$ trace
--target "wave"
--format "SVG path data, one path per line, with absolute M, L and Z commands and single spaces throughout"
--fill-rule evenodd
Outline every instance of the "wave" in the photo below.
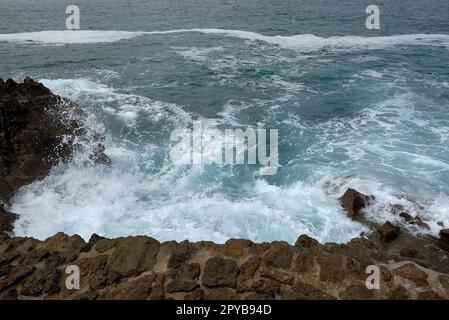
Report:
M 0 34 L 0 42 L 4 42 L 36 44 L 50 44 L 54 45 L 71 44 L 105 43 L 117 42 L 121 40 L 134 38 L 142 35 L 142 32 L 118 31 L 88 30 L 78 30 L 74 31 L 70 30 L 57 31 L 47 30 L 46 31 Z
M 311 52 L 325 49 L 340 50 L 351 50 L 382 49 L 402 45 L 412 45 L 441 46 L 449 48 L 449 34 L 411 34 L 384 36 L 367 37 L 359 36 L 340 36 L 322 37 L 311 34 L 302 34 L 286 36 L 282 35 L 269 36 L 254 32 L 241 30 L 210 28 L 195 28 L 193 29 L 180 29 L 161 31 L 117 31 L 95 30 L 82 30 L 72 31 L 68 30 L 60 31 L 45 31 L 21 33 L 4 34 L 0 34 L 0 41 L 26 43 L 55 44 L 66 44 L 105 43 L 112 42 L 139 37 L 145 35 L 161 35 L 196 32 L 196 33 L 220 35 L 254 41 L 259 41 L 279 46 L 282 48 L 296 50 L 306 52 Z

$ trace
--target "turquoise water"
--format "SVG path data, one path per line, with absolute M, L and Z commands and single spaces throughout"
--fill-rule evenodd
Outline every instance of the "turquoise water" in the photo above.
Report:
M 439 222 L 449 225 L 449 34 L 449 3 L 444 0 L 376 2 L 381 9 L 381 30 L 365 29 L 365 5 L 359 1 L 340 1 L 334 7 L 327 1 L 144 1 L 77 1 L 81 11 L 81 31 L 65 31 L 65 1 L 28 2 L 20 0 L 0 2 L 0 78 L 12 77 L 18 81 L 28 75 L 40 80 L 56 93 L 77 101 L 87 113 L 86 127 L 104 133 L 106 150 L 113 162 L 111 167 L 85 165 L 87 152 L 80 152 L 70 165 L 56 167 L 46 179 L 23 188 L 16 196 L 11 209 L 20 214 L 14 233 L 42 238 L 59 231 L 79 234 L 87 238 L 94 232 L 106 236 L 145 234 L 163 240 L 212 240 L 221 242 L 230 237 L 241 237 L 259 241 L 282 239 L 293 243 L 299 234 L 306 233 L 322 241 L 346 241 L 363 231 L 362 226 L 346 218 L 337 200 L 348 186 L 376 195 L 377 203 L 366 213 L 374 219 L 394 219 L 388 212 L 388 203 L 401 203 L 414 214 L 420 213 L 431 226 L 432 231 L 412 230 L 436 234 Z M 256 166 L 173 166 L 169 157 L 171 130 L 190 127 L 194 119 L 219 128 L 274 128 L 279 130 L 279 169 L 275 176 L 258 176 Z

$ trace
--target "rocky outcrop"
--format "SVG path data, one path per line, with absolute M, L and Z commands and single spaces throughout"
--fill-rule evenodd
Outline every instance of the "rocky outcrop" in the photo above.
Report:
M 209 299 L 443 299 L 449 299 L 449 255 L 428 239 L 416 237 L 403 230 L 387 243 L 379 232 L 373 232 L 371 236 L 356 238 L 345 244 L 326 243 L 322 244 L 305 235 L 300 236 L 294 246 L 282 241 L 258 244 L 247 240 L 232 239 L 221 245 L 210 242 L 162 242 L 143 236 L 112 239 L 101 238 L 95 235 L 86 244 L 79 236 L 70 236 L 60 233 L 43 241 L 27 238 L 10 238 L 3 236 L 0 241 L 0 299 L 98 299 L 103 300 L 118 299 L 186 299 L 190 300 Z M 370 289 L 365 285 L 370 272 L 369 265 L 379 269 L 379 289 Z M 67 287 L 66 283 L 75 265 L 79 270 L 79 289 Z
M 68 161 L 76 147 L 76 138 L 81 136 L 85 133 L 82 124 L 83 114 L 78 106 L 74 103 L 51 93 L 49 89 L 29 77 L 19 84 L 10 79 L 6 81 L 0 80 L 0 199 L 3 203 L 8 204 L 12 196 L 19 188 L 36 180 L 44 178 L 48 173 L 51 167 L 61 161 Z M 0 233 L 11 230 L 11 223 L 16 216 L 6 212 L 3 207 L 0 211 Z M 109 159 L 103 152 L 103 146 L 98 142 L 97 146 L 92 149 L 92 160 L 97 162 L 108 163 Z

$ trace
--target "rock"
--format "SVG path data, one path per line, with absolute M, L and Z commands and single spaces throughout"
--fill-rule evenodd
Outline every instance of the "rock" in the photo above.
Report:
M 329 295 L 317 288 L 310 284 L 297 280 L 293 283 L 292 289 L 294 293 L 294 299 L 303 299 L 310 300 L 308 299 L 319 300 L 327 300 L 336 299 L 330 295 Z
M 102 253 L 106 252 L 106 251 L 111 249 L 115 246 L 116 242 L 115 240 L 107 239 L 98 239 L 95 244 L 94 247 L 97 252 Z
M 0 293 L 0 300 L 17 300 L 18 298 L 18 293 L 16 289 L 14 288 L 12 288 Z
M 155 278 L 155 274 L 151 273 L 131 280 L 126 282 L 121 283 L 108 287 L 99 295 L 98 300 L 146 300 L 150 296 L 152 289 L 152 285 Z
M 297 239 L 295 246 L 298 248 L 315 248 L 319 247 L 319 242 L 316 240 L 304 234 Z
M 207 290 L 204 294 L 204 300 L 239 300 L 239 296 L 237 295 L 233 289 L 221 287 L 217 287 L 219 288 L 215 288 Z
M 46 176 L 53 165 L 61 161 L 69 160 L 75 148 L 75 138 L 80 135 L 84 115 L 76 104 L 53 94 L 40 83 L 28 77 L 20 85 L 10 79 L 0 84 L 0 176 L 1 196 L 5 202 L 9 203 L 13 193 L 23 186 Z M 93 156 L 103 160 L 107 159 L 100 146 L 99 152 L 94 152 Z
M 239 273 L 239 269 L 235 261 L 230 259 L 225 259 L 218 257 L 212 257 L 207 260 L 205 265 L 203 274 L 202 279 L 203 284 L 209 287 L 216 287 L 223 286 L 228 287 L 235 288 L 236 286 L 237 277 Z
M 131 237 L 123 238 L 117 241 L 117 247 L 108 260 L 108 266 L 114 271 L 124 276 L 137 275 L 145 271 L 151 271 L 156 263 L 156 257 L 160 246 L 159 242 L 152 238 L 141 236 L 136 237 Z
M 292 263 L 293 251 L 292 247 L 288 243 L 284 242 L 273 242 L 270 248 L 266 253 L 263 258 L 263 262 L 268 266 L 272 266 L 274 267 L 288 269 Z
M 438 278 L 438 280 L 443 288 L 449 292 L 449 275 L 439 275 Z
M 442 229 L 439 234 L 441 239 L 446 242 L 449 243 L 449 229 Z
M 173 250 L 173 251 L 168 260 L 167 265 L 168 268 L 177 268 L 184 262 L 189 258 L 191 251 L 190 244 L 186 241 L 184 241 L 177 245 Z
M 197 289 L 193 291 L 188 293 L 184 296 L 184 300 L 203 300 L 204 296 L 204 290 L 202 289 Z
M 248 240 L 240 239 L 230 239 L 226 241 L 223 249 L 225 254 L 231 257 L 236 258 L 237 258 L 243 255 L 245 251 L 245 249 L 252 245 L 252 242 Z
M 200 266 L 198 263 L 184 263 L 176 269 L 172 269 L 167 271 L 167 276 L 172 279 L 175 280 L 185 279 L 186 280 L 197 280 L 199 276 L 201 271 Z
M 399 276 L 408 280 L 415 284 L 418 287 L 426 287 L 428 284 L 427 278 L 428 276 L 426 273 L 416 267 L 416 265 L 412 263 L 408 263 L 396 269 L 392 272 L 395 276 Z
M 189 280 L 173 280 L 167 284 L 166 289 L 168 293 L 185 292 L 189 292 L 199 287 L 199 285 L 197 281 Z
M 368 290 L 365 284 L 354 284 L 352 285 L 351 285 L 345 290 L 341 296 L 343 299 L 352 300 L 366 300 L 373 299 L 374 297 L 374 290 Z
M 388 242 L 393 240 L 397 238 L 398 237 L 400 233 L 400 229 L 397 227 L 393 225 L 388 221 L 379 228 L 378 229 L 379 235 L 380 233 L 381 238 L 384 242 Z
M 280 292 L 281 284 L 271 279 L 267 279 L 263 278 L 262 279 L 256 280 L 251 287 L 251 290 L 255 291 L 255 292 L 267 295 L 269 297 L 273 298 L 276 294 Z
M 353 189 L 349 188 L 340 199 L 341 205 L 347 212 L 348 217 L 354 220 L 361 220 L 361 209 L 367 205 L 371 204 L 375 197 L 362 194 L 357 191 Z
M 246 280 L 252 278 L 258 269 L 261 263 L 261 258 L 259 257 L 254 256 L 249 258 L 242 264 L 240 271 L 239 277 L 241 277 Z
M 347 274 L 346 267 L 346 262 L 344 256 L 334 253 L 332 254 L 319 256 L 317 260 L 320 267 L 320 281 L 333 283 L 337 283 L 341 282 L 345 279 Z
M 15 221 L 16 220 L 17 220 L 19 216 L 17 214 L 11 213 L 5 210 L 3 205 L 0 205 L 0 234 L 6 233 L 9 232 L 9 233 L 13 231 L 13 225 Z
M 39 296 L 50 293 L 60 290 L 59 283 L 61 276 L 60 272 L 54 268 L 50 267 L 36 269 L 24 282 L 22 286 L 21 294 L 27 296 Z
M 419 292 L 418 295 L 418 300 L 444 300 L 444 298 L 435 292 L 433 291 L 426 291 L 422 292 Z
M 281 269 L 271 268 L 264 266 L 260 269 L 260 273 L 261 277 L 269 278 L 283 284 L 287 284 L 291 285 L 292 284 L 295 276 Z
M 149 297 L 150 300 L 161 300 L 165 298 L 164 285 L 165 281 L 165 277 L 163 273 L 158 273 L 160 274 L 156 274 L 156 276 L 152 284 L 152 288 L 151 293 Z

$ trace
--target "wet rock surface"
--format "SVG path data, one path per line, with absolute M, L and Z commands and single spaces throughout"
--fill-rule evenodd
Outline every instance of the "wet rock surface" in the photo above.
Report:
M 21 187 L 46 176 L 52 166 L 62 161 L 69 161 L 76 147 L 75 138 L 85 135 L 82 125 L 84 115 L 80 109 L 75 103 L 51 93 L 49 89 L 28 77 L 21 83 L 17 83 L 10 79 L 6 81 L 0 80 L 0 201 L 8 205 L 14 193 Z M 10 232 L 12 224 L 17 216 L 7 212 L 4 207 L 0 211 L 0 233 Z M 91 158 L 93 162 L 107 164 L 110 160 L 103 152 L 105 147 L 98 141 L 92 150 Z

